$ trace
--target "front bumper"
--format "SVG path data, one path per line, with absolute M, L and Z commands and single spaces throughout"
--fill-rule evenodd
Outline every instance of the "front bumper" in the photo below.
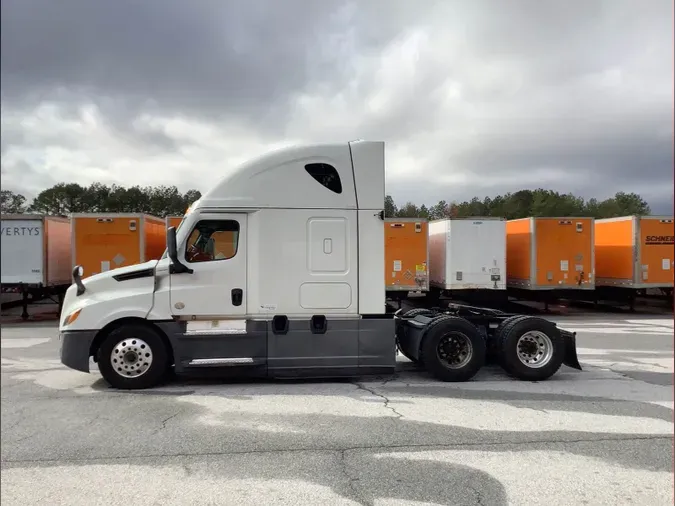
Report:
M 60 356 L 61 362 L 68 367 L 72 369 L 89 373 L 89 362 L 91 345 L 98 331 L 92 330 L 79 331 L 65 331 L 60 333 L 59 338 L 61 343 Z

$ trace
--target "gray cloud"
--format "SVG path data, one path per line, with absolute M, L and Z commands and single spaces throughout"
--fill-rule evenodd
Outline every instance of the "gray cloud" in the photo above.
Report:
M 335 46 L 335 39 L 346 28 L 338 22 L 354 21 L 346 3 L 333 1 L 287 0 L 280 2 L 256 0 L 205 0 L 186 2 L 176 0 L 116 1 L 65 0 L 57 2 L 41 0 L 7 0 L 2 7 L 2 99 L 36 101 L 60 88 L 75 90 L 96 100 L 109 115 L 119 117 L 130 109 L 220 117 L 236 115 L 247 119 L 263 130 L 283 121 L 290 95 L 308 84 L 324 81 L 339 86 L 333 77 L 344 69 L 346 47 Z M 355 41 L 362 50 L 376 50 L 389 40 L 398 27 L 379 23 L 371 24 L 372 17 L 368 16 L 368 23 L 362 26 L 368 36 Z M 367 7 L 366 13 L 375 14 L 375 5 L 383 7 L 387 4 L 380 1 Z
M 3 110 L 19 118 L 2 124 L 3 178 L 35 189 L 41 183 L 29 173 L 45 174 L 38 151 L 48 145 L 74 152 L 91 151 L 94 140 L 55 128 L 37 133 L 19 119 L 43 103 L 57 103 L 61 121 L 82 121 L 82 104 L 96 103 L 102 123 L 115 134 L 104 151 L 111 162 L 90 155 L 82 164 L 96 174 L 111 168 L 121 145 L 127 151 L 118 158 L 163 156 L 162 162 L 180 158 L 182 149 L 206 149 L 163 128 L 137 122 L 139 117 L 180 117 L 226 129 L 234 125 L 244 128 L 263 145 L 285 137 L 340 140 L 359 137 L 387 140 L 392 154 L 387 156 L 400 177 L 401 153 L 413 161 L 408 169 L 422 184 L 391 177 L 387 185 L 397 199 L 429 203 L 545 186 L 586 196 L 607 197 L 618 190 L 639 191 L 657 207 L 672 206 L 673 166 L 672 0 L 590 0 L 582 2 L 457 0 L 393 1 L 302 0 L 266 1 L 223 0 L 177 1 L 7 0 L 2 3 L 1 93 Z M 393 47 L 415 30 L 420 34 L 419 48 Z M 299 109 L 298 96 L 313 96 L 318 104 L 311 114 Z M 373 113 L 368 102 L 379 93 L 390 94 L 385 106 Z M 387 80 L 378 70 L 384 50 L 390 57 Z M 50 177 L 59 179 L 59 162 L 50 162 Z M 345 95 L 345 107 L 330 105 L 332 99 Z M 135 176 L 117 171 L 113 179 Z M 228 155 L 236 156 L 236 146 L 228 146 Z M 458 174 L 463 177 L 451 183 L 444 180 Z

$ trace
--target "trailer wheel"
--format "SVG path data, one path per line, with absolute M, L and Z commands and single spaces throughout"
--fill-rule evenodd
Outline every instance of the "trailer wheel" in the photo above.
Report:
M 100 345 L 98 365 L 103 378 L 114 388 L 123 389 L 143 389 L 155 386 L 162 381 L 166 375 L 170 365 L 166 347 L 162 339 L 155 330 L 145 325 L 131 324 L 116 328 L 109 333 Z
M 415 308 L 403 313 L 402 316 L 406 318 L 413 318 L 419 315 L 433 316 L 434 312 L 428 309 L 419 308 Z M 411 356 L 401 347 L 398 334 L 399 332 L 403 332 L 403 323 L 400 323 L 397 327 L 397 347 L 401 354 L 413 363 L 417 365 L 421 364 L 420 360 L 418 360 Z
M 504 321 L 497 330 L 496 337 L 498 342 L 501 365 L 507 373 L 518 379 L 532 381 L 541 381 L 547 379 L 557 372 L 563 363 L 565 350 L 565 343 L 558 328 L 553 323 L 541 318 L 529 316 L 514 316 Z
M 485 363 L 486 353 L 486 343 L 475 326 L 465 319 L 455 316 L 445 315 L 434 319 L 428 326 L 423 339 L 420 352 L 420 358 L 425 367 L 433 376 L 442 381 L 451 382 L 460 382 L 469 380 L 476 374 Z

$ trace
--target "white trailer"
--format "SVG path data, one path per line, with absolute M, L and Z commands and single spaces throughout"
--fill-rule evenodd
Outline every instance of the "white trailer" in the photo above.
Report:
M 429 224 L 429 262 L 430 284 L 435 295 L 443 294 L 461 298 L 471 292 L 475 295 L 484 297 L 494 295 L 506 297 L 506 219 L 491 217 L 479 218 L 459 218 L 435 220 Z
M 26 214 L 2 215 L 0 229 L 1 279 L 2 293 L 7 294 L 21 294 L 23 307 L 22 318 L 28 318 L 27 305 L 28 301 L 57 296 L 60 304 L 67 289 L 72 283 L 70 262 L 71 256 L 71 238 L 70 223 L 67 218 L 51 216 Z
M 269 377 L 332 377 L 395 373 L 396 349 L 443 381 L 463 381 L 473 377 L 486 361 L 487 348 L 499 350 L 502 366 L 518 379 L 546 380 L 564 363 L 578 368 L 574 334 L 563 330 L 547 320 L 474 307 L 458 306 L 443 310 L 418 308 L 393 314 L 386 312 L 384 208 L 385 189 L 384 142 L 351 142 L 303 146 L 277 150 L 241 166 L 212 186 L 187 212 L 178 229 L 167 229 L 167 249 L 162 259 L 111 270 L 83 279 L 80 265 L 73 270 L 75 284 L 67 290 L 60 327 L 62 364 L 89 373 L 89 359 L 93 357 L 106 381 L 120 389 L 148 388 L 160 382 L 170 370 L 185 374 L 207 367 Z

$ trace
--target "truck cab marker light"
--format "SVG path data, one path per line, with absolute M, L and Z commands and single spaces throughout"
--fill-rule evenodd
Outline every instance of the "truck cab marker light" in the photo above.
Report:
M 64 319 L 63 323 L 64 327 L 70 325 L 76 321 L 80 314 L 82 310 L 82 308 L 80 308 L 72 312 Z

